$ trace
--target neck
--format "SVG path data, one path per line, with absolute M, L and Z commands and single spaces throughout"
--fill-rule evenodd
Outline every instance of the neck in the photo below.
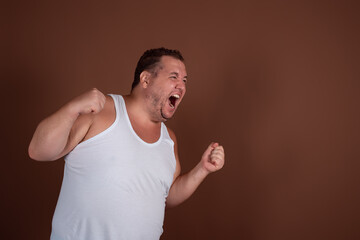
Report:
M 146 127 L 150 127 L 150 128 L 158 126 L 160 126 L 161 122 L 157 120 L 153 119 L 150 113 L 148 104 L 145 97 L 139 96 L 139 94 L 136 94 L 132 93 L 132 94 L 124 96 L 125 101 L 128 114 L 131 120 L 137 124 Z
M 157 141 L 161 135 L 161 121 L 153 121 L 150 117 L 146 110 L 146 103 L 140 99 L 135 97 L 132 95 L 128 95 L 124 97 L 125 103 L 128 116 L 133 129 L 140 138 L 145 142 L 152 143 Z

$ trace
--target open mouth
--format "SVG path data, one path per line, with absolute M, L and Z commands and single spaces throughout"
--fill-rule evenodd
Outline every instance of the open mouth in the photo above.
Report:
M 176 104 L 177 100 L 181 97 L 177 94 L 173 94 L 175 95 L 170 96 L 169 100 L 170 102 L 170 107 L 174 108 Z

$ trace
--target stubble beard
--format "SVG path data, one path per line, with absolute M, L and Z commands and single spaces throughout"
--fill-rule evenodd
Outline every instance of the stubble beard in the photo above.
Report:
M 163 111 L 163 107 L 164 108 L 167 101 L 158 96 L 152 96 L 151 99 L 151 105 L 154 110 L 152 112 L 153 119 L 160 122 L 165 122 L 171 118 L 171 117 L 166 117 Z

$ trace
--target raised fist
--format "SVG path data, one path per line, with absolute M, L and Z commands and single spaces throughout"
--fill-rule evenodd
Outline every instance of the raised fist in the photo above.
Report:
M 93 113 L 95 114 L 100 112 L 103 108 L 105 104 L 106 98 L 104 94 L 94 87 L 93 89 L 87 92 L 86 92 L 70 101 L 69 104 L 73 110 L 74 111 L 79 114 L 84 114 Z
M 220 170 L 224 165 L 225 157 L 224 148 L 217 143 L 211 143 L 202 156 L 201 163 L 202 161 L 202 167 L 210 173 L 213 172 Z

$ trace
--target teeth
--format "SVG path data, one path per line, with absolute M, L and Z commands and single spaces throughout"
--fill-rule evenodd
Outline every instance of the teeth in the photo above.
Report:
M 181 97 L 177 94 L 175 94 L 171 96 L 174 97 L 178 99 Z

